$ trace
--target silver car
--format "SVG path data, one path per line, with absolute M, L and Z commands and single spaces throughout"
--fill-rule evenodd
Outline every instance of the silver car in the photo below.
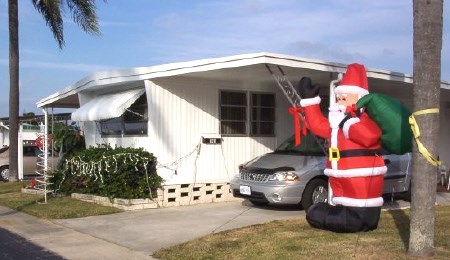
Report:
M 39 148 L 31 144 L 23 145 L 23 174 L 24 179 L 32 178 L 36 176 L 36 171 L 38 168 L 37 164 L 38 160 L 38 155 L 42 153 Z M 0 149 L 0 181 L 5 181 L 5 182 L 9 181 L 9 147 L 6 146 Z M 50 167 L 56 167 L 58 161 L 58 157 L 53 156 L 49 156 L 49 160 L 48 162 Z
M 326 164 L 325 149 L 327 145 L 325 140 L 308 133 L 306 136 L 302 136 L 300 146 L 294 146 L 294 136 L 289 138 L 278 147 L 274 152 L 265 154 L 239 166 L 239 173 L 230 183 L 232 192 L 235 197 L 248 199 L 252 203 L 256 205 L 279 204 L 297 204 L 307 209 L 313 204 L 319 202 L 328 202 L 328 183 L 327 176 L 323 174 Z M 402 195 L 405 199 L 409 199 L 411 154 L 396 155 L 383 152 L 383 156 L 388 169 L 385 179 L 383 190 L 384 195 Z

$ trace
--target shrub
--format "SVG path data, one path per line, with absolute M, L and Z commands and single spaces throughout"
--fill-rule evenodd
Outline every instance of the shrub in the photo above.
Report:
M 110 197 L 108 198 L 118 198 L 132 199 L 139 198 L 151 198 L 156 196 L 156 189 L 160 187 L 162 182 L 162 178 L 156 174 L 156 158 L 150 153 L 140 148 L 131 148 L 91 147 L 92 148 L 77 152 L 72 155 L 67 157 L 63 162 L 59 164 L 58 168 L 53 174 L 50 180 L 53 185 L 53 189 L 64 194 L 78 193 L 91 194 Z

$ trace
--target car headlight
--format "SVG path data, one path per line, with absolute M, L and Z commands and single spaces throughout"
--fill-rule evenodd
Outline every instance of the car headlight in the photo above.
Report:
M 291 172 L 276 172 L 269 177 L 269 181 L 289 182 L 295 182 L 300 180 L 300 179 L 295 173 Z

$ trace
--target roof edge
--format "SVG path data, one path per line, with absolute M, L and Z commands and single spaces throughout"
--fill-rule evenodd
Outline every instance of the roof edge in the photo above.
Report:
M 260 52 L 213 58 L 209 58 L 183 62 L 170 63 L 146 67 L 139 67 L 128 69 L 113 70 L 96 72 L 82 79 L 58 92 L 52 94 L 40 100 L 36 103 L 38 107 L 43 107 L 68 96 L 76 94 L 81 91 L 88 89 L 92 86 L 113 84 L 120 82 L 134 81 L 185 74 L 195 72 L 212 70 L 266 63 L 297 67 L 303 67 L 328 71 L 345 72 L 346 64 L 315 59 L 306 58 L 290 55 L 278 54 L 267 52 Z M 407 82 L 411 84 L 413 79 L 412 75 L 380 69 L 366 68 L 368 77 Z M 441 88 L 450 89 L 450 83 L 445 81 L 441 81 Z

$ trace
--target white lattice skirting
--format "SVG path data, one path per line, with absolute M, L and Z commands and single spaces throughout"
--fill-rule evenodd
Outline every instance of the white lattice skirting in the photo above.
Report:
M 157 190 L 157 198 L 152 200 L 148 199 L 122 199 L 118 198 L 111 200 L 108 198 L 94 195 L 73 193 L 70 197 L 85 201 L 118 208 L 125 210 L 134 210 L 154 208 L 182 206 L 193 205 L 203 203 L 225 202 L 239 200 L 238 198 L 234 198 L 231 192 L 229 183 L 200 183 L 198 184 L 189 184 L 167 185 Z
M 230 192 L 230 187 L 229 183 L 200 183 L 196 184 L 188 184 L 168 185 L 164 186 L 157 191 L 158 196 L 157 200 L 159 206 L 164 207 L 183 206 L 204 203 L 223 202 L 237 200 Z

